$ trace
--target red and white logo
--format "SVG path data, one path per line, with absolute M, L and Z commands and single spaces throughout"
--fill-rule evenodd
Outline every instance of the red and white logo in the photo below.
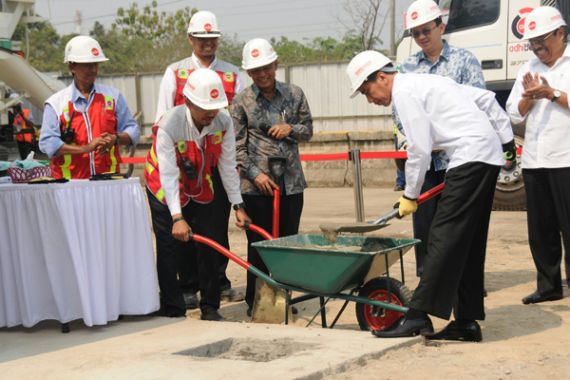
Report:
M 413 12 L 412 12 L 410 17 L 411 17 L 412 20 L 416 20 L 418 17 L 418 13 L 419 12 L 415 11 Z
M 522 39 L 524 35 L 525 25 L 525 17 L 534 9 L 529 7 L 524 7 L 526 8 L 521 8 L 518 12 L 518 13 L 513 20 L 511 26 L 511 30 L 514 35 L 519 39 Z
M 529 23 L 529 30 L 531 30 L 531 31 L 535 29 L 536 27 L 536 22 L 533 21 Z
M 95 56 L 99 56 L 99 52 L 97 48 L 92 48 L 91 51 L 92 55 Z
M 257 58 L 260 54 L 259 50 L 258 49 L 254 49 L 251 51 L 251 55 L 253 58 Z
M 212 25 L 210 23 L 206 23 L 205 25 L 204 23 L 204 30 L 207 32 L 211 32 L 212 30 Z
M 219 95 L 219 91 L 216 89 L 212 89 L 210 93 L 211 98 L 213 99 L 217 99 Z

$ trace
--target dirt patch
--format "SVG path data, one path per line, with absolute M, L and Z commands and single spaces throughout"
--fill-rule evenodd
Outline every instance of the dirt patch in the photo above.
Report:
M 290 339 L 275 339 L 271 340 L 249 339 L 239 339 L 230 338 L 175 353 L 177 355 L 185 355 L 198 358 L 229 359 L 230 360 L 243 360 L 257 362 L 269 362 L 274 360 L 284 358 L 308 350 L 318 348 L 318 345 L 306 343 L 296 342 Z

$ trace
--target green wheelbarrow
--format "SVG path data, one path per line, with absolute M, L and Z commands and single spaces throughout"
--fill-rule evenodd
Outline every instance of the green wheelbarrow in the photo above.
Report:
M 268 240 L 253 243 L 269 271 L 268 275 L 214 241 L 194 233 L 190 237 L 197 242 L 208 245 L 272 286 L 286 291 L 286 299 L 284 321 L 288 324 L 289 306 L 311 299 L 320 298 L 320 308 L 309 324 L 320 314 L 322 328 L 333 328 L 346 308 L 349 302 L 356 302 L 356 314 L 360 328 L 364 330 L 383 330 L 393 325 L 407 310 L 407 306 L 411 298 L 411 293 L 404 283 L 403 254 L 420 241 L 415 239 L 401 239 L 355 236 L 339 236 L 334 244 L 320 234 L 301 234 L 275 239 L 269 233 L 252 224 L 247 227 L 263 236 Z M 327 326 L 326 313 L 326 303 L 331 299 L 341 299 L 345 302 L 331 324 Z M 390 277 L 390 268 L 398 259 L 400 263 L 400 281 Z M 292 299 L 291 291 L 304 294 Z
M 356 316 L 361 330 L 383 330 L 393 325 L 407 310 L 407 306 L 411 299 L 411 293 L 404 283 L 403 255 L 412 247 L 421 241 L 414 239 L 398 239 L 375 237 L 351 236 L 341 236 L 333 243 L 320 234 L 300 234 L 282 238 L 257 242 L 252 244 L 258 251 L 271 275 L 268 281 L 267 275 L 259 276 L 271 285 L 288 290 L 303 293 L 300 297 L 290 298 L 288 291 L 287 306 L 315 298 L 320 298 L 320 308 L 309 324 L 320 314 L 322 327 L 333 328 L 351 300 L 356 303 Z M 332 323 L 327 326 L 325 307 L 329 299 L 341 299 L 345 301 Z M 400 262 L 400 280 L 390 277 L 390 268 L 396 261 Z M 285 323 L 289 320 L 286 312 Z

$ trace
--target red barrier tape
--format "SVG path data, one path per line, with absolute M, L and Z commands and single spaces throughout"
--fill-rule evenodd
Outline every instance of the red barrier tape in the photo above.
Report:
M 300 154 L 301 161 L 345 161 L 349 159 L 349 152 L 344 153 L 318 154 Z M 406 151 L 378 151 L 376 152 L 361 152 L 361 159 L 404 159 L 408 157 Z M 144 164 L 146 161 L 146 157 L 121 157 L 121 163 L 126 164 Z M 519 156 L 522 152 L 522 148 L 518 147 L 517 152 Z

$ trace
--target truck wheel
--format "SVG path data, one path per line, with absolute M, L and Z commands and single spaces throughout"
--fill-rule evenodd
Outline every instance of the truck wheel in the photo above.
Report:
M 494 210 L 512 211 L 517 211 L 526 210 L 526 196 L 522 174 L 520 157 L 518 154 L 515 170 L 507 171 L 502 168 L 497 181 L 494 198 L 493 207 Z M 513 129 L 515 133 L 515 142 L 518 147 L 522 147 L 524 142 L 524 126 L 515 126 Z
M 359 292 L 359 296 L 375 300 L 387 302 L 402 306 L 407 306 L 411 300 L 411 292 L 404 284 L 397 280 L 387 277 L 373 278 L 365 284 Z M 365 331 L 374 330 L 383 330 L 390 327 L 400 319 L 404 315 L 402 313 L 366 304 L 356 303 L 356 315 L 360 329 Z

